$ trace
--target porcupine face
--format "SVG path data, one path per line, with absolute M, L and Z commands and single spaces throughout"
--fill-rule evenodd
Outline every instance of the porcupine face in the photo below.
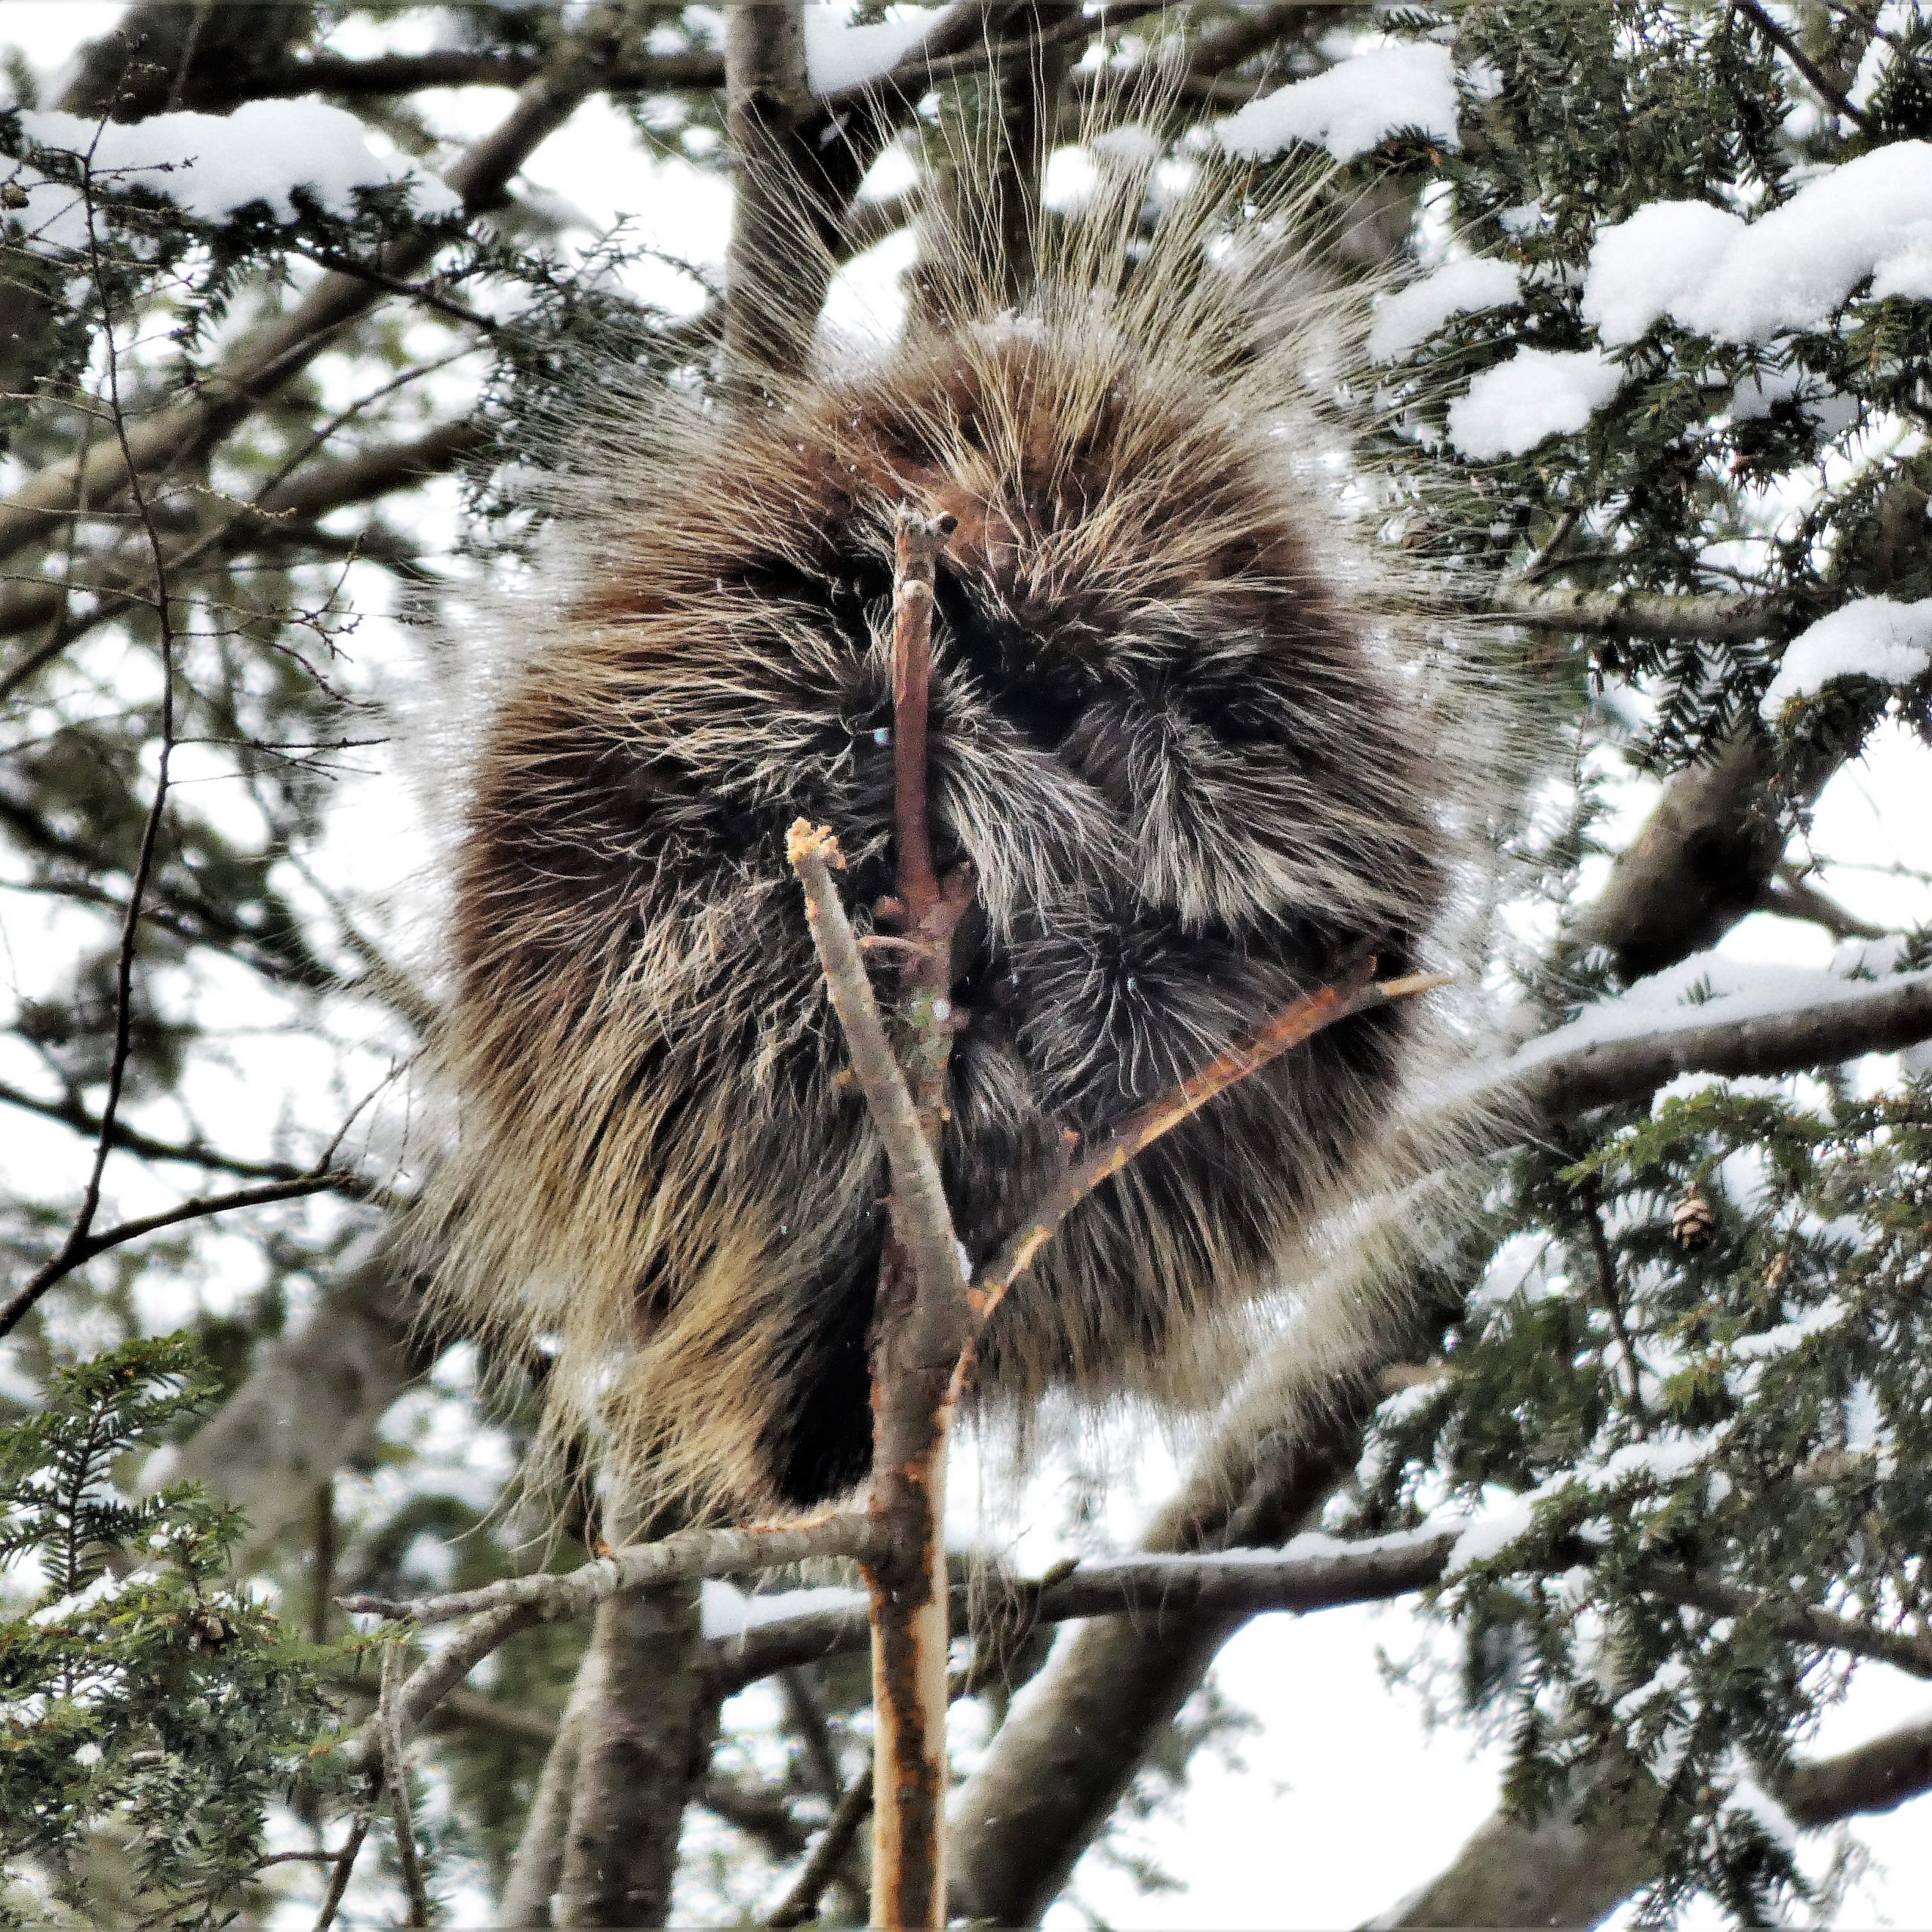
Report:
M 845 886 L 861 930 L 893 879 L 889 639 L 893 513 L 903 501 L 960 519 L 937 574 L 931 741 L 939 858 L 974 863 L 978 899 L 957 952 L 960 1008 L 943 1166 L 958 1226 L 976 1259 L 995 1247 L 1043 1186 L 1062 1129 L 1103 1131 L 1309 989 L 1364 941 L 1389 974 L 1404 970 L 1443 894 L 1433 754 L 1402 685 L 1317 565 L 1268 425 L 1198 385 L 1147 374 L 1122 345 L 980 328 L 715 435 L 637 507 L 609 515 L 592 584 L 512 683 L 487 737 L 459 868 L 457 998 L 445 1051 L 463 1102 L 464 1163 L 487 1229 L 466 1265 L 500 1281 L 529 1279 L 528 1323 L 555 1331 L 579 1380 L 603 1373 L 605 1426 L 646 1479 L 743 1507 L 810 1504 L 860 1479 L 869 1456 L 866 1336 L 884 1230 L 884 1165 L 830 1017 L 783 841 L 798 816 L 833 826 L 851 863 Z M 1394 1007 L 1332 1029 L 1226 1094 L 1079 1208 L 998 1314 L 982 1352 L 982 1395 L 1158 1386 L 1161 1358 L 1183 1328 L 1254 1297 L 1305 1217 L 1386 1110 L 1407 1017 Z

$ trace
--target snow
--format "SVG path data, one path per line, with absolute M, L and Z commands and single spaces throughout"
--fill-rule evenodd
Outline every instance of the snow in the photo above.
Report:
M 1367 344 L 1373 360 L 1392 361 L 1408 353 L 1457 315 L 1479 312 L 1517 303 L 1521 296 L 1519 272 L 1511 265 L 1491 257 L 1475 257 L 1451 263 L 1424 278 L 1383 297 L 1378 305 Z
M 369 128 L 353 113 L 309 98 L 249 102 L 226 116 L 180 111 L 122 125 L 52 110 L 22 112 L 23 132 L 37 144 L 88 156 L 92 174 L 107 188 L 141 187 L 166 196 L 187 214 L 218 223 L 253 203 L 265 202 L 278 222 L 297 219 L 293 191 L 302 189 L 333 215 L 353 217 L 358 192 L 407 182 L 417 211 L 435 216 L 459 210 L 461 202 L 441 181 L 418 171 L 405 156 L 378 155 L 371 146 Z M 88 229 L 84 202 L 75 190 L 23 165 L 19 181 L 29 198 L 19 218 L 29 232 L 53 247 L 70 250 L 86 246 Z
M 1432 43 L 1398 41 L 1364 51 L 1314 76 L 1294 83 L 1252 102 L 1216 125 L 1222 147 L 1241 159 L 1262 160 L 1278 155 L 1297 140 L 1321 146 L 1339 162 L 1352 160 L 1398 132 L 1414 128 L 1447 148 L 1459 146 L 1454 64 L 1449 48 Z
M 1813 624 L 1788 644 L 1778 672 L 1760 703 L 1761 716 L 1774 724 L 1790 703 L 1814 694 L 1832 681 L 1857 675 L 1896 685 L 1912 681 L 1932 668 L 1932 598 L 1904 605 L 1883 596 L 1853 599 Z
M 1729 1345 L 1731 1355 L 1749 1361 L 1764 1361 L 1789 1353 L 1810 1338 L 1826 1333 L 1841 1324 L 1851 1312 L 1848 1306 L 1835 1297 L 1830 1297 L 1795 1318 L 1764 1332 L 1739 1337 Z
M 1666 1484 L 1680 1479 L 1717 1451 L 1724 1429 L 1717 1429 L 1693 1435 L 1673 1435 L 1623 1444 L 1598 1465 L 1580 1464 L 1574 1473 L 1574 1479 L 1592 1494 L 1613 1489 L 1635 1478 Z
M 1166 154 L 1167 142 L 1157 131 L 1138 123 L 1126 123 L 1095 136 L 1088 144 L 1094 155 L 1128 170 L 1152 167 Z
M 1449 441 L 1464 455 L 1481 462 L 1524 454 L 1552 435 L 1575 433 L 1584 426 L 1593 411 L 1612 399 L 1626 380 L 1626 371 L 1594 349 L 1562 353 L 1521 348 L 1509 360 L 1482 372 L 1448 410 L 1447 423 Z
M 1529 1305 L 1547 1299 L 1556 1291 L 1550 1281 L 1549 1264 L 1552 1244 L 1549 1237 L 1540 1232 L 1519 1232 L 1508 1238 L 1493 1254 L 1481 1280 L 1468 1299 L 1468 1306 L 1473 1309 L 1488 1309 L 1520 1300 Z
M 1164 1570 L 1222 1571 L 1242 1567 L 1272 1567 L 1284 1564 L 1325 1562 L 1377 1555 L 1402 1553 L 1429 1549 L 1438 1543 L 1450 1525 L 1426 1522 L 1420 1526 L 1371 1537 L 1347 1539 L 1318 1531 L 1300 1532 L 1279 1546 L 1242 1547 L 1208 1552 L 1162 1553 L 1151 1558 L 1145 1551 L 1082 1559 L 1078 1568 L 1082 1577 L 1140 1568 L 1152 1561 Z
M 1657 1090 L 1652 1096 L 1651 1117 L 1659 1118 L 1672 1102 L 1694 1100 L 1705 1097 L 1783 1098 L 1788 1091 L 1788 1082 L 1782 1077 L 1740 1075 L 1730 1077 L 1694 1069 L 1679 1075 Z
M 1485 1512 L 1467 1524 L 1450 1552 L 1442 1573 L 1445 1581 L 1470 1567 L 1491 1560 L 1533 1529 L 1535 1504 L 1543 1498 L 1540 1492 L 1510 1498 Z
M 1740 217 L 1705 202 L 1675 202 L 1647 203 L 1625 221 L 1600 229 L 1592 251 L 1581 300 L 1581 313 L 1607 346 L 1635 342 L 1671 308 L 1672 303 L 1746 232 L 1748 226 Z
M 63 1597 L 34 1611 L 26 1620 L 36 1627 L 45 1627 L 67 1622 L 118 1599 L 134 1579 L 131 1574 L 118 1574 L 106 1571 L 80 1591 Z
M 1799 1829 L 1788 1810 L 1757 1781 L 1739 1758 L 1737 1762 L 1736 1780 L 1724 1809 L 1740 1813 L 1749 1818 L 1767 1840 L 1794 1855 L 1799 1847 Z
M 814 95 L 826 96 L 875 82 L 890 72 L 931 29 L 944 10 L 938 7 L 897 8 L 888 18 L 873 23 L 854 25 L 844 17 L 842 8 L 829 4 L 811 4 L 802 9 L 808 84 Z
M 1675 1483 L 1706 1462 L 1719 1449 L 1726 1425 L 1691 1435 L 1676 1434 L 1623 1444 L 1598 1463 L 1583 1460 L 1570 1469 L 1555 1472 L 1528 1492 L 1503 1497 L 1463 1522 L 1441 1573 L 1445 1582 L 1473 1566 L 1491 1561 L 1534 1529 L 1537 1508 L 1576 1489 L 1591 1496 L 1615 1490 L 1634 1479 L 1666 1486 Z M 1440 1516 L 1429 1518 L 1412 1535 L 1437 1537 L 1459 1527 Z M 1586 1523 L 1575 1531 L 1586 1540 L 1598 1540 Z
M 1869 981 L 1844 980 L 1827 971 L 1741 959 L 1725 953 L 1705 951 L 1645 978 L 1619 995 L 1588 1005 L 1574 1020 L 1527 1043 L 1505 1062 L 1506 1077 L 1555 1057 L 1599 1044 L 1659 1036 L 1869 997 L 1875 990 Z M 1932 971 L 1897 977 L 1893 987 L 1932 983 Z
M 1644 1712 L 1654 1702 L 1663 1699 L 1675 1700 L 1690 1678 L 1688 1666 L 1678 1657 L 1665 1659 L 1650 1679 L 1622 1695 L 1613 1706 L 1613 1714 L 1620 1722 L 1627 1724 Z
M 1737 343 L 1765 341 L 1786 331 L 1820 329 L 1862 280 L 1874 276 L 1874 294 L 1932 299 L 1932 143 L 1902 140 L 1823 172 L 1784 203 L 1752 222 L 1702 202 L 1651 202 L 1598 235 L 1586 273 L 1581 311 L 1607 346 L 1633 342 L 1664 315 L 1712 340 Z
M 864 1592 L 834 1586 L 801 1588 L 750 1596 L 729 1583 L 708 1580 L 701 1585 L 700 1611 L 702 1635 L 712 1641 L 743 1635 L 753 1629 L 799 1617 L 826 1612 L 866 1614 L 869 1601 Z

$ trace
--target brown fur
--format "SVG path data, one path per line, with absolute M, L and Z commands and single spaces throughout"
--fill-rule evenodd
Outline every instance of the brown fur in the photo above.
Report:
M 954 1051 L 943 1167 L 958 1227 L 975 1260 L 995 1247 L 1041 1186 L 1063 1128 L 1093 1134 L 1168 1088 L 1370 943 L 1389 973 L 1413 964 L 1443 904 L 1448 861 L 1435 804 L 1451 787 L 1427 708 L 1306 493 L 1314 432 L 1293 415 L 1292 357 L 1190 257 L 1123 277 L 1117 257 L 1048 278 L 1035 312 L 1018 320 L 968 313 L 872 370 L 803 383 L 769 411 L 674 429 L 620 411 L 599 426 L 572 491 L 584 559 L 488 709 L 456 860 L 453 1000 L 439 1050 L 461 1134 L 431 1218 L 451 1291 L 552 1351 L 564 1427 L 588 1427 L 649 1491 L 743 1511 L 802 1506 L 860 1478 L 869 1438 L 866 1338 L 883 1232 L 883 1155 L 844 1062 L 783 848 L 798 816 L 836 829 L 861 929 L 892 882 L 889 638 L 892 518 L 903 502 L 960 518 L 939 571 L 932 727 L 934 817 L 942 861 L 971 859 L 980 882 L 955 995 L 969 1022 Z M 1337 1026 L 1226 1095 L 1081 1206 L 998 1313 L 982 1356 L 981 1393 L 1021 1405 L 1060 1386 L 1091 1398 L 1167 1387 L 1192 1334 L 1251 1306 L 1385 1120 L 1414 1017 L 1398 1007 Z

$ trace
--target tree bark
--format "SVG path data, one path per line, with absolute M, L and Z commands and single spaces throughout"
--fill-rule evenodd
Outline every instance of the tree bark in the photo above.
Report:
M 663 1927 L 669 1918 L 681 1826 L 703 1744 L 709 1736 L 698 1586 L 685 1584 L 614 1595 L 598 1606 L 591 1640 L 598 1693 L 583 1712 L 570 1816 L 556 1886 L 556 1923 L 561 1927 Z
M 740 395 L 755 394 L 761 376 L 802 372 L 829 273 L 811 259 L 811 229 L 804 211 L 798 135 L 808 99 L 804 45 L 802 0 L 742 0 L 726 12 L 726 119 L 737 164 L 727 269 L 726 356 L 731 384 Z

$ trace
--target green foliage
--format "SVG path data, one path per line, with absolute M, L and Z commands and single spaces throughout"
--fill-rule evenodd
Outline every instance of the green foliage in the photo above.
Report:
M 1922 1625 L 1932 1601 L 1918 1557 L 1932 1534 L 1922 1472 L 1932 1454 L 1932 1088 L 1922 1082 L 1865 1100 L 1820 1087 L 1803 1099 L 1717 1083 L 1667 1100 L 1577 1152 L 1525 1159 L 1501 1246 L 1444 1343 L 1450 1374 L 1384 1404 L 1363 1473 L 1360 1521 L 1376 1528 L 1418 1521 L 1449 1494 L 1487 1507 L 1494 1527 L 1441 1592 L 1438 1607 L 1463 1620 L 1472 1701 L 1509 1710 L 1515 1801 L 1536 1811 L 1565 1793 L 1580 1767 L 1630 1758 L 1657 1780 L 1669 1863 L 1649 1903 L 1661 1915 L 1700 1887 L 1749 1919 L 1795 1875 L 1761 1790 L 1842 1682 L 1847 1656 Z M 1795 1635 L 1783 1620 L 1802 1606 L 1826 1606 L 1846 1627 L 1837 1645 Z
M 118 1892 L 125 1918 L 144 1925 L 192 1927 L 221 1924 L 251 1900 L 268 1810 L 300 1786 L 314 1794 L 335 1775 L 315 1751 L 327 1742 L 328 1708 L 318 1694 L 320 1652 L 285 1634 L 275 1616 L 229 1578 L 228 1557 L 241 1527 L 236 1517 L 186 1484 L 132 1498 L 115 1486 L 115 1465 L 132 1449 L 152 1447 L 207 1402 L 213 1388 L 191 1343 L 178 1337 L 134 1343 L 54 1374 L 39 1414 L 0 1432 L 0 1564 L 13 1566 L 30 1593 L 0 1625 L 0 1920 L 25 1924 L 60 1910 L 97 1923 Z

